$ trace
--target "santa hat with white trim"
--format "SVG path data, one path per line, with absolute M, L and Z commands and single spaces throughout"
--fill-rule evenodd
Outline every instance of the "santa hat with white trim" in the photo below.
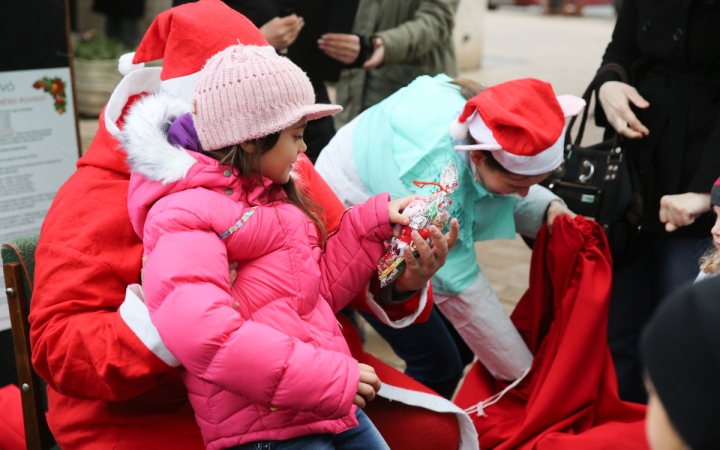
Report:
M 124 75 L 143 67 L 146 62 L 163 59 L 161 75 L 161 90 L 188 100 L 192 95 L 200 71 L 210 57 L 233 45 L 241 44 L 265 47 L 270 51 L 274 51 L 257 27 L 246 17 L 230 8 L 220 0 L 201 0 L 197 2 L 184 4 L 165 11 L 157 16 L 144 36 L 136 52 L 123 55 L 119 60 L 119 71 Z
M 578 97 L 567 95 L 556 97 L 550 84 L 536 79 L 528 78 L 506 82 L 486 89 L 468 101 L 460 115 L 450 126 L 450 137 L 459 140 L 464 140 L 471 136 L 478 144 L 454 146 L 459 151 L 482 150 L 492 151 L 495 159 L 509 172 L 521 175 L 534 176 L 552 171 L 561 164 L 563 156 L 563 139 L 566 117 L 577 115 L 585 107 L 585 101 Z

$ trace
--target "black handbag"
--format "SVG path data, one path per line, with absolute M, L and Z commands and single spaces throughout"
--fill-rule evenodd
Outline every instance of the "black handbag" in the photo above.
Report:
M 611 136 L 602 142 L 585 147 L 580 146 L 589 114 L 592 95 L 596 88 L 598 76 L 607 71 L 616 71 L 623 82 L 628 83 L 627 75 L 623 68 L 616 64 L 609 64 L 602 67 L 583 95 L 586 104 L 577 134 L 573 142 L 571 135 L 577 116 L 571 119 L 566 131 L 563 162 L 542 184 L 565 201 L 570 210 L 600 223 L 606 233 L 615 265 L 623 265 L 631 261 L 636 249 L 643 209 L 643 200 L 638 176 L 630 159 L 624 151 L 620 135 L 613 130 Z

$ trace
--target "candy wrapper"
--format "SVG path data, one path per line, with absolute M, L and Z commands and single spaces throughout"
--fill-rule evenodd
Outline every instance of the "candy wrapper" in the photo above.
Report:
M 430 243 L 429 232 L 429 226 L 434 225 L 440 229 L 444 228 L 450 218 L 449 209 L 451 203 L 450 194 L 458 188 L 458 177 L 457 166 L 452 163 L 447 163 L 440 176 L 440 183 L 430 182 L 414 181 L 415 185 L 421 188 L 429 185 L 436 186 L 440 189 L 427 197 L 418 197 L 404 209 L 403 214 L 410 218 L 410 224 L 405 226 L 401 225 L 395 225 L 393 235 L 386 243 L 387 247 L 385 252 L 381 257 L 378 263 L 378 271 L 381 287 L 385 287 L 395 281 L 406 268 L 405 253 L 408 249 L 418 255 L 416 247 L 411 238 L 411 232 L 415 229 L 426 242 Z

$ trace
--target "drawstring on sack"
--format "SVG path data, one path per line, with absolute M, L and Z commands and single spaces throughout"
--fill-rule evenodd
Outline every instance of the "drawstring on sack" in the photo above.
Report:
M 522 374 L 522 375 L 500 392 L 482 401 L 475 405 L 464 410 L 466 413 L 471 414 L 476 413 L 480 417 L 487 417 L 487 414 L 485 412 L 485 408 L 493 405 L 499 401 L 504 395 L 512 389 L 516 387 L 527 375 L 530 371 L 531 367 L 528 367 Z

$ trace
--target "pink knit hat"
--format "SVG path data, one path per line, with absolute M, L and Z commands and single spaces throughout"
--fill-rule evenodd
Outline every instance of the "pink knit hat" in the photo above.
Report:
M 313 88 L 307 75 L 287 58 L 277 55 L 271 48 L 246 45 L 233 45 L 210 58 L 201 72 L 195 90 L 194 100 L 195 104 L 194 122 L 203 150 L 213 150 L 269 135 L 284 130 L 304 117 L 310 120 L 341 112 L 342 106 L 326 104 L 316 104 Z

